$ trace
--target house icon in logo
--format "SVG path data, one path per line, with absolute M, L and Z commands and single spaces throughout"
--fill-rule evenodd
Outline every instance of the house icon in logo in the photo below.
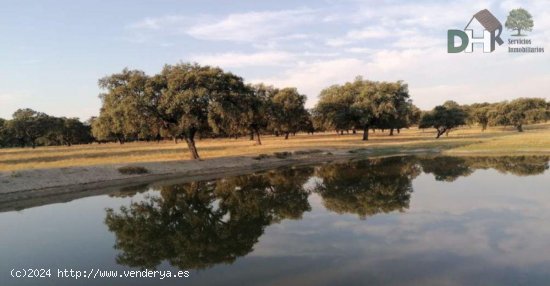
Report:
M 495 42 L 502 46 L 503 42 L 500 36 L 503 29 L 501 22 L 488 10 L 484 9 L 473 15 L 473 16 L 464 29 L 464 31 L 458 30 L 448 30 L 448 53 L 458 53 L 463 51 L 467 53 L 472 53 L 473 51 L 474 44 L 483 44 L 483 51 L 487 53 L 495 51 Z M 474 19 L 481 25 L 483 32 L 483 37 L 474 37 L 474 31 L 472 28 Z M 455 40 L 457 37 L 461 39 L 460 47 L 455 45 Z

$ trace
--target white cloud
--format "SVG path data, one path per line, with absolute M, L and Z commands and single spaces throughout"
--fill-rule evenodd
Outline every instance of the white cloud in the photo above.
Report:
M 348 37 L 358 39 L 371 39 L 382 38 L 387 37 L 389 32 L 388 30 L 384 28 L 374 27 L 370 27 L 365 29 L 359 30 L 352 30 L 347 33 Z
M 373 53 L 375 50 L 371 48 L 361 47 L 353 47 L 345 49 L 345 51 L 350 53 L 365 54 Z
M 393 42 L 393 46 L 397 48 L 420 48 L 441 47 L 445 47 L 446 45 L 445 39 L 441 37 L 429 36 L 425 36 L 420 34 L 416 34 L 410 36 L 402 37 Z
M 330 46 L 337 47 L 344 46 L 356 42 L 365 40 L 376 39 L 389 38 L 395 35 L 393 32 L 381 26 L 371 27 L 355 30 L 351 30 L 346 33 L 345 36 L 341 37 L 333 38 L 326 41 L 326 44 Z
M 352 80 L 357 74 L 375 80 L 405 80 L 409 85 L 415 103 L 422 108 L 431 108 L 449 98 L 465 103 L 523 96 L 542 96 L 548 84 L 539 78 L 545 69 L 544 62 L 548 60 L 548 54 L 528 55 L 517 55 L 507 54 L 505 46 L 499 47 L 494 53 L 450 54 L 446 52 L 446 30 L 455 27 L 461 28 L 467 23 L 472 14 L 487 7 L 500 18 L 518 5 L 518 1 L 488 1 L 465 0 L 450 2 L 428 1 L 421 4 L 415 3 L 349 1 L 344 5 L 330 5 L 326 8 L 310 9 L 306 8 L 269 11 L 254 11 L 217 16 L 205 15 L 198 17 L 169 16 L 157 18 L 147 18 L 131 26 L 135 30 L 158 34 L 177 33 L 203 40 L 228 42 L 218 46 L 208 44 L 208 53 L 200 50 L 188 52 L 186 60 L 229 68 L 240 68 L 239 73 L 250 81 L 262 81 L 279 86 L 295 86 L 309 97 L 308 106 L 313 106 L 320 91 L 327 86 Z M 532 34 L 536 45 L 544 45 L 550 42 L 550 16 L 543 1 L 532 1 L 526 0 L 519 3 L 533 14 L 536 26 Z M 519 83 L 529 87 L 521 89 L 513 83 Z
M 182 16 L 174 15 L 167 15 L 169 16 L 157 17 L 148 17 L 138 22 L 129 25 L 126 27 L 130 29 L 145 30 L 159 30 L 181 25 L 190 20 L 190 19 Z
M 298 87 L 299 91 L 308 96 L 307 107 L 311 107 L 315 104 L 318 95 L 321 90 L 333 84 L 342 83 L 353 79 L 356 75 L 365 75 L 366 71 L 366 62 L 362 60 L 354 58 L 341 58 L 322 61 L 306 62 L 301 62 L 296 66 L 285 71 L 282 75 L 273 77 L 251 79 L 252 82 L 264 82 L 272 84 L 278 87 L 284 87 L 291 86 Z
M 273 37 L 282 36 L 293 27 L 312 22 L 314 18 L 313 10 L 308 9 L 300 9 L 296 10 L 270 11 L 240 13 L 227 15 L 224 19 L 212 23 L 200 24 L 193 26 L 187 30 L 188 34 L 199 39 L 208 40 L 220 40 L 231 41 L 250 42 Z
M 534 69 L 525 69 L 525 67 L 534 67 L 548 59 L 548 54 L 536 54 L 514 55 L 508 53 L 504 47 L 491 54 L 478 53 L 468 54 L 447 54 L 444 43 L 427 38 L 420 40 L 439 43 L 434 46 L 404 49 L 400 48 L 391 48 L 378 50 L 358 47 L 347 49 L 354 56 L 323 59 L 315 59 L 305 60 L 277 75 L 268 77 L 254 79 L 254 81 L 262 81 L 280 86 L 295 86 L 308 96 L 307 107 L 311 107 L 316 103 L 319 92 L 330 85 L 353 80 L 355 76 L 361 75 L 368 79 L 392 81 L 403 80 L 409 84 L 410 92 L 415 104 L 424 109 L 428 109 L 447 100 L 454 100 L 460 103 L 472 103 L 478 101 L 498 101 L 523 97 L 544 97 L 550 100 L 550 96 L 547 92 L 550 88 L 550 77 L 540 74 Z M 415 43 L 397 42 L 393 45 L 412 45 Z
M 442 103 L 447 100 L 454 100 L 461 104 L 469 104 L 482 101 L 493 102 L 497 102 L 507 100 L 512 100 L 521 97 L 534 97 L 545 98 L 550 101 L 550 96 L 547 92 L 550 88 L 550 75 L 545 76 L 529 77 L 516 80 L 512 80 L 496 84 L 482 85 L 477 82 L 469 84 L 443 85 L 438 85 L 423 87 L 414 86 L 410 88 L 411 94 L 413 94 L 415 102 L 421 106 L 431 106 Z
M 432 29 L 445 28 L 450 24 L 467 22 L 470 19 L 466 18 L 479 10 L 491 7 L 491 1 L 468 0 L 451 2 L 445 1 L 433 1 L 426 3 L 416 3 L 410 2 L 405 4 L 400 2 L 389 4 L 373 6 L 372 2 L 363 5 L 359 4 L 357 11 L 351 15 L 347 15 L 340 20 L 357 23 L 372 22 L 397 29 L 407 29 L 410 27 L 414 27 L 426 29 Z
M 238 68 L 256 66 L 278 66 L 287 64 L 294 60 L 295 56 L 291 53 L 278 51 L 265 51 L 267 52 L 247 53 L 232 52 L 215 54 L 202 54 L 191 56 L 191 60 L 203 64 L 218 66 L 225 68 L 231 68 L 236 67 Z
M 184 28 L 194 21 L 193 18 L 176 15 L 166 15 L 168 16 L 156 17 L 148 17 L 136 22 L 126 25 L 125 28 L 132 34 L 124 39 L 134 43 L 155 43 L 162 47 L 166 47 L 173 45 L 167 41 L 173 39 L 159 39 L 167 36 L 172 37 L 175 35 L 181 35 L 185 33 Z

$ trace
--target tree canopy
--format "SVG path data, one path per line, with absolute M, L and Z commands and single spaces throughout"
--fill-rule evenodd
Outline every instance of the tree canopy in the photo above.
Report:
M 322 91 L 314 111 L 315 122 L 324 129 L 333 130 L 342 133 L 346 130 L 354 129 L 359 129 L 363 130 L 363 140 L 368 140 L 368 132 L 370 128 L 389 129 L 392 136 L 394 129 L 399 130 L 403 128 L 407 128 L 418 120 L 419 113 L 419 109 L 413 105 L 408 92 L 408 86 L 401 81 L 395 82 L 377 82 L 365 80 L 358 76 L 353 82 L 348 82 L 343 85 L 334 85 Z
M 493 125 L 514 126 L 519 132 L 523 132 L 523 127 L 525 124 L 529 124 L 541 122 L 548 120 L 550 117 L 550 110 L 547 103 L 544 99 L 534 98 L 521 98 L 508 102 L 498 103 L 492 111 L 490 120 Z
M 233 132 L 241 127 L 240 115 L 244 112 L 239 102 L 242 96 L 249 91 L 240 77 L 216 68 L 194 64 L 179 64 L 175 65 L 166 65 L 160 73 L 151 77 L 146 76 L 143 72 L 124 70 L 119 74 L 114 74 L 104 78 L 99 81 L 100 86 L 108 91 L 102 95 L 103 105 L 102 111 L 108 114 L 116 114 L 115 118 L 111 121 L 114 131 L 122 136 L 129 132 L 137 132 L 142 122 L 157 122 L 176 136 L 181 136 L 188 143 L 191 159 L 200 159 L 199 155 L 195 145 L 195 137 L 197 133 L 213 132 L 218 134 L 222 131 Z
M 443 105 L 437 106 L 431 111 L 424 114 L 420 120 L 419 127 L 422 128 L 427 128 L 432 127 L 436 129 L 437 133 L 436 138 L 440 138 L 440 136 L 451 131 L 453 129 L 462 125 L 466 124 L 467 114 L 456 102 L 452 101 L 446 101 Z
M 403 81 L 389 82 L 368 80 L 358 77 L 349 82 L 329 86 L 320 92 L 317 104 L 310 110 L 305 108 L 307 97 L 293 87 L 279 88 L 264 84 L 245 84 L 241 77 L 216 67 L 187 63 L 173 65 L 167 65 L 157 74 L 149 75 L 139 70 L 124 69 L 120 72 L 102 78 L 97 82 L 102 90 L 100 97 L 102 104 L 99 114 L 83 123 L 76 118 L 56 117 L 30 109 L 20 109 L 15 112 L 12 119 L 0 120 L 0 147 L 64 145 L 111 142 L 156 141 L 166 139 L 186 141 L 191 159 L 200 159 L 196 144 L 197 138 L 236 138 L 249 135 L 256 145 L 262 145 L 261 136 L 266 134 L 281 135 L 286 139 L 298 132 L 335 131 L 340 135 L 363 130 L 363 140 L 369 140 L 369 131 L 379 130 L 393 136 L 402 129 L 417 125 L 421 128 L 435 128 L 437 132 L 436 138 L 462 125 L 480 125 L 482 132 L 489 126 L 512 126 L 522 133 L 524 125 L 544 122 L 550 119 L 550 103 L 541 98 L 524 98 L 494 103 L 476 103 L 463 106 L 450 100 L 430 111 L 422 111 L 413 104 L 407 84 Z
M 272 121 L 277 131 L 285 134 L 285 139 L 288 139 L 289 134 L 298 132 L 301 129 L 303 121 L 303 117 L 308 116 L 308 114 L 304 106 L 306 100 L 306 96 L 299 93 L 296 88 L 283 88 L 274 95 L 272 99 L 272 103 L 273 117 Z
M 76 118 L 56 117 L 27 108 L 17 110 L 12 116 L 11 120 L 0 119 L 0 147 L 13 147 L 17 146 L 22 147 L 30 146 L 34 148 L 38 146 L 65 145 L 70 146 L 74 144 L 84 144 L 89 143 L 93 140 L 90 133 L 90 126 L 80 121 Z
M 103 104 L 102 111 L 94 128 L 97 136 L 118 138 L 121 142 L 129 136 L 139 137 L 145 134 L 158 137 L 160 133 L 166 132 L 177 138 L 183 138 L 187 143 L 192 159 L 200 159 L 195 143 L 196 134 L 213 134 L 228 136 L 250 133 L 257 138 L 257 144 L 261 144 L 260 133 L 268 128 L 287 134 L 301 131 L 303 118 L 308 115 L 304 107 L 306 97 L 293 88 L 276 89 L 262 84 L 256 85 L 245 85 L 242 78 L 214 67 L 185 63 L 174 65 L 166 65 L 160 73 L 150 77 L 139 71 L 124 70 L 120 73 L 105 77 L 99 81 L 100 86 L 107 91 L 101 95 Z

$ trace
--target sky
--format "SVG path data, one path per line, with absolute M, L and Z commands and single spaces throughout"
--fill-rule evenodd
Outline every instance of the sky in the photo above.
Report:
M 139 69 L 151 75 L 159 72 L 165 64 L 188 62 L 218 66 L 243 77 L 247 83 L 263 82 L 278 87 L 293 86 L 308 97 L 306 107 L 313 107 L 321 90 L 331 85 L 351 81 L 357 76 L 372 80 L 389 81 L 403 80 L 407 83 L 414 103 L 423 109 L 429 109 L 450 99 L 463 104 L 486 101 L 493 102 L 522 97 L 543 97 L 550 100 L 550 5 L 548 1 L 525 0 L 495 1 L 471 0 L 449 1 L 390 1 L 328 0 L 302 1 L 210 0 L 104 1 L 0 0 L 0 117 L 8 119 L 17 108 L 30 108 L 56 116 L 80 117 L 81 121 L 98 114 L 100 106 L 98 79 L 126 68 Z M 534 29 L 527 36 L 536 45 L 549 49 L 543 54 L 508 54 L 506 42 L 492 53 L 483 53 L 480 46 L 471 53 L 447 54 L 447 29 L 464 29 L 474 13 L 487 8 L 504 24 L 510 9 L 524 7 L 533 15 Z M 513 32 L 505 30 L 501 37 L 506 41 Z

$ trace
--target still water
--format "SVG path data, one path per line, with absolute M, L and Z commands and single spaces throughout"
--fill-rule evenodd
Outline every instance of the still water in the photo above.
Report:
M 412 157 L 407 156 L 324 164 L 310 167 L 288 168 L 216 180 L 187 183 L 161 183 L 123 189 L 109 194 L 0 213 L 0 285 L 548 285 L 550 280 L 550 176 L 548 157 Z M 57 278 L 59 269 L 87 271 L 104 270 L 122 271 L 135 270 L 188 270 L 189 278 Z M 29 269 L 51 269 L 51 278 L 11 278 L 10 270 Z

